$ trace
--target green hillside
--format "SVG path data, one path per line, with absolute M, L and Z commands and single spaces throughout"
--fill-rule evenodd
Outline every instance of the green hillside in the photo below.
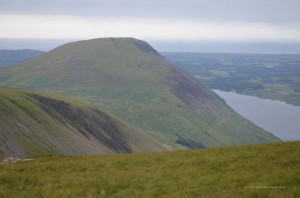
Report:
M 36 50 L 25 49 L 19 50 L 8 50 L 0 49 L 0 67 L 7 67 L 21 62 L 32 58 L 42 54 L 44 52 Z
M 268 142 L 279 141 L 275 136 L 261 129 L 238 115 L 226 105 L 224 101 L 200 83 L 195 77 L 183 72 L 171 64 L 148 44 L 146 42 L 130 38 L 107 38 L 82 41 L 66 44 L 40 56 L 18 65 L 0 70 L 0 84 L 11 87 L 50 92 L 60 95 L 75 97 L 79 98 L 96 107 L 109 111 L 157 138 L 164 143 L 177 148 L 197 148 L 213 146 Z
M 175 198 L 197 198 L 202 197 L 209 198 L 258 197 L 287 198 L 300 197 L 300 160 L 299 156 L 300 142 L 286 142 L 260 145 L 214 148 L 154 154 L 107 155 L 97 156 L 67 157 L 47 157 L 37 158 L 32 161 L 7 164 L 0 164 L 0 197 L 116 197 L 137 197 L 150 198 L 154 197 Z
M 25 156 L 48 155 L 73 155 L 115 153 L 123 153 L 149 151 L 162 151 L 167 149 L 141 131 L 106 113 L 76 100 L 64 99 L 47 95 L 42 95 L 30 92 L 25 92 L 7 88 L 0 87 L 0 156 Z

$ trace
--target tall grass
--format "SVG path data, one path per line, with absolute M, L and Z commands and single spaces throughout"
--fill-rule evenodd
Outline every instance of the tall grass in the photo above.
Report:
M 37 158 L 33 161 L 13 164 L 0 165 L 0 197 L 146 197 L 177 197 L 181 198 L 192 197 L 300 197 L 300 161 L 299 154 L 300 142 L 290 142 L 288 143 L 278 143 L 266 145 L 258 145 L 208 149 L 176 152 L 118 155 L 89 156 L 79 157 L 43 157 Z

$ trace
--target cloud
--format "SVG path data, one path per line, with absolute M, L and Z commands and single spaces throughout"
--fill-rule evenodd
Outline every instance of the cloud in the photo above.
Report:
M 266 23 L 281 23 L 300 22 L 300 11 L 299 13 L 300 4 L 300 0 L 183 0 L 153 0 L 149 1 L 133 0 L 41 0 L 1 0 L 0 13 L 22 14 L 29 15 L 51 15 L 90 16 L 113 17 L 127 17 L 131 18 L 140 17 L 152 17 L 175 18 L 195 19 L 202 20 L 225 21 L 253 22 Z
M 147 40 L 180 40 L 184 41 L 195 40 L 211 40 L 216 41 L 220 40 L 267 41 L 287 41 L 300 40 L 300 23 L 258 23 L 248 22 L 244 23 L 238 22 L 225 22 L 198 20 L 199 19 L 191 20 L 176 18 L 139 17 L 110 17 L 88 16 L 42 15 L 1 14 L 0 19 L 1 29 L 0 38 L 15 38 L 38 39 L 85 39 L 103 37 L 134 37 Z

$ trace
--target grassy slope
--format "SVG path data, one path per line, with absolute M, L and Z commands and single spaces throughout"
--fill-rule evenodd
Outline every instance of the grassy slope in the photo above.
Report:
M 4 165 L 0 165 L 0 196 L 5 197 L 145 197 L 168 197 L 177 198 L 198 197 L 250 197 L 283 197 L 300 197 L 300 160 L 299 156 L 300 142 L 286 142 L 262 145 L 242 146 L 206 149 L 154 154 L 140 154 L 79 157 L 48 157 L 38 158 L 33 161 Z
M 205 147 L 209 146 L 278 141 L 273 135 L 260 129 L 253 124 L 236 114 L 215 94 L 203 86 L 193 77 L 182 72 L 170 64 L 145 42 L 128 38 L 121 39 L 98 39 L 67 44 L 24 63 L 10 68 L 0 70 L 0 84 L 34 90 L 50 91 L 56 94 L 77 97 L 97 107 L 107 110 L 158 138 L 162 142 L 178 148 L 191 147 Z
M 44 52 L 36 50 L 22 49 L 24 50 L 0 50 L 0 67 L 7 67 L 21 62 L 32 58 L 44 53 Z
M 139 130 L 114 117 L 112 117 L 79 101 L 46 95 L 41 95 L 34 93 L 24 92 L 12 89 L 0 87 L 0 156 L 25 156 L 48 155 L 65 154 L 69 155 L 92 154 L 120 152 L 153 151 L 165 150 L 162 145 L 156 142 Z

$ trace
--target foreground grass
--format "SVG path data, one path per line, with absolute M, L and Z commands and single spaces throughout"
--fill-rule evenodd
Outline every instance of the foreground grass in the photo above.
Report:
M 0 165 L 0 197 L 178 197 L 182 198 L 187 197 L 300 197 L 300 142 L 290 142 L 265 145 L 244 146 L 223 148 L 214 148 L 199 150 L 171 152 L 156 154 L 152 153 L 146 154 L 114 155 L 77 157 L 42 157 L 29 162 L 22 162 L 14 164 Z

